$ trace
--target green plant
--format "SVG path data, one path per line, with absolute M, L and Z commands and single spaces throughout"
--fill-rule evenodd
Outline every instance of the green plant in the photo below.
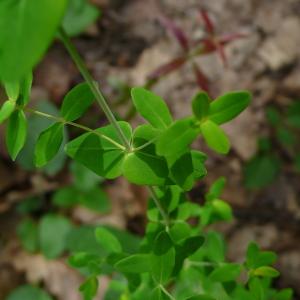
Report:
M 268 107 L 266 113 L 266 117 L 270 128 L 267 136 L 261 137 L 258 141 L 258 151 L 247 163 L 244 170 L 245 178 L 245 187 L 252 189 L 257 189 L 265 187 L 275 181 L 285 166 L 290 166 L 288 171 L 292 171 L 295 174 L 299 174 L 300 170 L 300 157 L 299 153 L 300 147 L 299 139 L 300 119 L 300 101 L 293 101 L 287 108 L 280 110 L 273 106 Z
M 226 261 L 226 248 L 223 238 L 219 233 L 206 229 L 206 225 L 233 218 L 230 206 L 220 198 L 225 181 L 222 177 L 212 185 L 205 198 L 205 204 L 201 206 L 190 201 L 186 193 L 193 188 L 194 184 L 206 174 L 204 163 L 207 155 L 191 148 L 191 144 L 201 136 L 210 148 L 220 154 L 227 154 L 230 148 L 229 140 L 220 126 L 236 117 L 248 106 L 251 96 L 247 91 L 229 92 L 213 100 L 204 92 L 197 93 L 191 102 L 192 114 L 182 119 L 174 120 L 165 102 L 157 95 L 141 87 L 132 88 L 131 94 L 134 105 L 139 114 L 147 121 L 133 129 L 129 123 L 117 120 L 103 96 L 97 83 L 93 80 L 84 63 L 63 29 L 59 28 L 59 36 L 86 81 L 74 87 L 64 98 L 58 116 L 29 107 L 29 98 L 32 76 L 27 75 L 42 56 L 59 26 L 66 6 L 66 1 L 60 1 L 59 6 L 48 0 L 41 0 L 38 5 L 32 0 L 21 4 L 8 0 L 0 3 L 1 22 L 11 23 L 12 15 L 17 26 L 12 26 L 11 38 L 6 42 L 0 35 L 0 77 L 8 98 L 1 108 L 0 115 L 1 122 L 7 120 L 6 141 L 9 154 L 14 161 L 25 144 L 27 133 L 27 113 L 50 119 L 53 123 L 41 132 L 36 143 L 34 153 L 36 167 L 43 167 L 57 155 L 63 142 L 66 126 L 71 126 L 86 132 L 65 145 L 65 151 L 74 160 L 103 178 L 112 179 L 123 176 L 131 183 L 147 186 L 149 191 L 148 220 L 145 236 L 140 240 L 127 233 L 105 226 L 76 226 L 63 216 L 51 213 L 43 216 L 38 225 L 32 220 L 28 219 L 21 224 L 18 231 L 25 248 L 33 252 L 39 249 L 49 258 L 55 258 L 67 250 L 72 253 L 68 263 L 87 277 L 80 290 L 85 300 L 93 299 L 98 289 L 98 275 L 111 276 L 111 282 L 104 299 L 183 299 L 221 300 L 232 299 L 291 300 L 292 290 L 277 291 L 271 287 L 272 279 L 280 274 L 272 266 L 276 258 L 274 253 L 260 250 L 256 243 L 249 244 L 244 263 L 233 263 Z M 87 110 L 95 99 L 111 124 L 97 129 L 91 129 L 76 122 Z M 25 286 L 13 292 L 7 299 L 52 299 L 37 287 Z M 55 194 L 54 204 L 65 207 L 75 204 L 68 202 L 67 195 Z M 87 193 L 95 185 L 80 186 L 74 182 L 65 193 L 76 191 Z M 17 57 L 17 49 L 26 39 L 26 49 Z M 36 208 L 33 201 L 23 207 L 23 212 Z M 82 203 L 86 205 L 85 201 L 75 198 L 75 203 Z M 19 64 L 17 72 L 12 68 Z

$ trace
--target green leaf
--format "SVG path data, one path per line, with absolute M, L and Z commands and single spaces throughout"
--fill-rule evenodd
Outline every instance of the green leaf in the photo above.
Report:
M 206 241 L 205 245 L 207 248 L 207 254 L 209 258 L 210 259 L 215 262 L 220 263 L 224 261 L 225 257 L 225 246 L 224 241 L 221 235 L 215 232 L 209 232 L 206 238 Z
M 15 102 L 16 102 L 19 96 L 20 92 L 20 86 L 18 81 L 6 81 L 2 84 L 4 85 L 6 94 L 9 99 Z
M 43 0 L 37 1 L 33 0 L 21 1 L 7 0 L 5 1 L 0 1 L 0 26 L 1 30 L 0 35 L 0 58 L 1 80 L 7 80 L 16 81 L 20 79 L 34 67 L 39 62 L 55 35 L 57 29 L 63 16 L 67 2 L 66 0 L 55 1 L 51 0 Z
M 179 243 L 180 241 L 184 240 L 191 235 L 192 229 L 190 225 L 188 223 L 184 222 L 179 222 L 181 223 L 176 223 L 170 228 L 169 232 L 170 236 L 174 242 L 175 243 Z
M 210 273 L 209 278 L 214 281 L 221 282 L 233 281 L 234 280 L 240 275 L 242 269 L 241 265 L 237 264 L 226 264 L 214 269 L 212 273 Z
M 77 85 L 67 93 L 67 94 L 64 98 L 61 109 L 61 114 L 63 118 L 67 121 L 73 121 L 79 118 L 83 115 L 93 102 L 94 100 L 94 96 L 89 86 L 86 82 Z
M 126 152 L 118 146 L 98 135 L 105 135 L 117 143 L 122 144 L 113 126 L 109 125 L 95 130 L 97 134 L 93 133 L 86 133 L 68 143 L 65 148 L 66 153 L 72 158 L 85 166 L 100 176 L 110 179 L 116 178 L 121 175 L 123 170 L 122 168 Z M 118 122 L 123 131 L 128 139 L 131 139 L 131 128 L 129 124 L 125 122 Z
M 78 194 L 78 190 L 71 186 L 63 188 L 57 190 L 54 194 L 52 200 L 53 204 L 59 207 L 68 208 L 73 206 L 78 203 L 79 200 L 77 199 L 79 198 Z
M 23 285 L 18 287 L 11 292 L 6 299 L 7 300 L 52 300 L 53 298 L 49 296 L 46 292 L 39 288 L 38 287 L 34 287 L 30 285 Z
M 37 167 L 41 167 L 45 165 L 55 157 L 59 150 L 63 141 L 64 125 L 61 123 L 55 123 L 41 133 L 37 141 L 35 149 L 35 164 Z
M 269 277 L 271 278 L 278 277 L 280 274 L 277 270 L 272 267 L 268 266 L 261 266 L 253 271 L 253 275 L 256 276 Z
M 195 140 L 200 130 L 194 127 L 194 119 L 189 117 L 189 118 L 182 119 L 175 122 L 166 130 L 164 131 L 158 139 L 156 146 L 157 153 L 164 156 L 168 156 L 172 155 L 186 151 L 188 146 Z
M 172 242 L 168 234 L 163 231 L 156 238 L 154 242 L 153 252 L 151 256 L 151 272 L 153 277 L 156 282 L 162 284 L 166 283 L 169 279 L 172 273 L 175 263 L 175 250 L 173 246 Z
M 227 154 L 230 149 L 230 143 L 226 135 L 222 129 L 215 123 L 209 120 L 203 122 L 200 126 L 202 134 L 208 146 L 215 151 L 222 154 Z
M 216 299 L 210 296 L 206 295 L 196 295 L 198 296 L 193 296 L 186 299 L 184 300 L 216 300 Z
M 224 188 L 226 181 L 225 177 L 221 177 L 217 179 L 211 186 L 208 193 L 206 195 L 206 200 L 210 201 L 211 200 L 218 198 L 221 194 Z
M 157 95 L 145 89 L 140 87 L 136 87 L 131 90 L 131 94 L 133 102 L 138 112 L 154 127 L 160 129 L 166 129 L 172 122 L 172 118 L 168 108 L 163 99 Z
M 79 291 L 82 293 L 83 297 L 84 300 L 93 300 L 97 293 L 98 287 L 98 280 L 96 276 L 91 276 L 80 286 Z
M 251 99 L 251 94 L 246 91 L 237 91 L 233 92 L 230 92 L 223 95 L 214 100 L 210 105 L 209 114 L 209 119 L 215 123 L 220 125 L 227 122 L 231 120 L 241 113 L 249 104 Z
M 48 258 L 51 259 L 55 258 L 62 254 L 65 249 L 66 243 L 66 238 L 72 227 L 69 220 L 64 217 L 57 215 L 47 214 L 49 215 L 44 216 L 41 221 L 39 227 L 39 240 L 42 253 Z
M 253 299 L 258 300 L 265 300 L 265 293 L 264 288 L 261 281 L 257 278 L 252 278 L 249 283 L 249 290 Z
M 274 300 L 291 300 L 293 296 L 293 290 L 288 288 L 286 289 L 284 289 L 280 291 L 274 296 Z
M 17 232 L 19 237 L 21 241 L 21 243 L 24 248 L 25 249 L 30 252 L 34 252 L 37 251 L 38 247 L 38 231 L 36 223 L 30 219 L 26 219 L 20 223 L 17 228 Z
M 7 118 L 9 118 L 11 114 L 12 114 L 15 109 L 16 103 L 14 101 L 8 100 L 3 103 L 3 104 L 0 111 L 0 124 L 4 122 Z
M 31 88 L 33 79 L 32 72 L 30 72 L 23 77 L 19 84 L 20 86 L 19 99 L 18 97 L 17 104 L 19 105 L 23 107 L 23 106 L 27 105 L 30 99 Z
M 245 186 L 250 189 L 257 189 L 261 188 L 270 184 L 275 180 L 279 173 L 280 169 L 280 161 L 275 155 L 271 154 L 269 155 L 261 155 L 253 157 L 246 165 L 244 169 Z
M 211 99 L 210 98 L 206 92 L 198 92 L 194 97 L 192 101 L 192 107 L 194 115 L 198 120 L 201 120 L 207 116 L 209 112 L 209 107 Z
M 7 126 L 6 133 L 6 142 L 8 151 L 12 159 L 15 160 L 18 154 L 21 150 L 23 147 L 25 143 L 27 132 L 27 123 L 25 115 L 23 111 L 19 110 L 18 110 L 14 112 L 13 112 L 9 119 L 8 128 Z
M 118 239 L 109 231 L 103 227 L 98 227 L 95 232 L 96 239 L 99 244 L 109 253 L 117 253 L 122 252 L 122 247 Z
M 219 199 L 216 199 L 212 201 L 212 205 L 214 209 L 214 212 L 223 220 L 228 221 L 232 220 L 233 216 L 232 214 L 232 210 L 230 205 L 224 201 Z
M 300 128 L 300 100 L 293 102 L 290 106 L 288 110 L 288 112 L 287 121 L 289 125 L 294 127 L 296 128 Z
M 151 268 L 150 259 L 149 255 L 147 254 L 134 254 L 118 261 L 114 266 L 118 271 L 125 273 L 144 273 L 149 272 Z
M 197 180 L 198 180 L 206 176 L 207 172 L 207 171 L 204 164 L 207 158 L 207 156 L 202 152 L 194 150 L 191 151 L 193 167 L 194 171 L 194 179 Z
M 66 13 L 63 20 L 63 27 L 69 36 L 75 36 L 79 34 L 85 30 L 88 26 L 95 22 L 101 12 L 94 6 L 85 0 L 70 0 Z

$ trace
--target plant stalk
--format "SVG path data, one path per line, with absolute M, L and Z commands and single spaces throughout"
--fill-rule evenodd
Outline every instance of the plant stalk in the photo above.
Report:
M 97 84 L 93 79 L 82 59 L 77 50 L 72 43 L 65 31 L 61 27 L 60 32 L 60 36 L 63 43 L 73 60 L 81 74 L 89 86 L 91 90 L 94 95 L 97 102 L 103 111 L 106 116 L 108 120 L 114 127 L 125 148 L 129 151 L 131 150 L 130 144 L 127 138 L 118 123 L 114 115 L 110 109 L 106 101 Z

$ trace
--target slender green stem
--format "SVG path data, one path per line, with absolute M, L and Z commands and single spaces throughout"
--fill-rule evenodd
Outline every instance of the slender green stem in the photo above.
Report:
M 73 60 L 77 66 L 81 74 L 89 86 L 91 90 L 94 95 L 97 102 L 103 111 L 109 121 L 114 127 L 122 142 L 126 149 L 130 152 L 131 148 L 130 143 L 118 123 L 114 115 L 110 109 L 104 97 L 99 88 L 98 84 L 94 81 L 82 59 L 77 50 L 71 42 L 69 38 L 63 29 L 60 29 L 60 33 L 61 39 L 64 45 L 68 51 Z
M 26 108 L 21 108 L 28 112 L 39 116 L 54 120 L 54 121 L 58 122 L 75 127 L 94 134 L 106 140 L 115 146 L 121 149 L 122 150 L 126 150 L 124 146 L 118 143 L 114 140 L 109 137 L 94 130 L 88 127 L 74 122 L 66 121 L 65 119 L 39 111 L 33 109 L 28 107 L 24 107 Z
M 163 285 L 160 284 L 159 287 L 171 300 L 176 300 L 166 289 Z
M 169 230 L 170 222 L 170 220 L 167 212 L 166 212 L 161 204 L 159 199 L 153 186 L 149 186 L 149 189 L 153 200 L 163 218 L 166 225 L 166 229 Z
M 145 148 L 154 142 L 157 138 L 156 136 L 155 138 L 154 138 L 142 145 L 138 147 L 133 149 L 135 151 L 139 151 Z

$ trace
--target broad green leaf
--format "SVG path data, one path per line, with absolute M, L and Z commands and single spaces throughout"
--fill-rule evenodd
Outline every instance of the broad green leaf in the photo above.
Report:
M 66 153 L 72 158 L 85 166 L 100 176 L 110 179 L 116 178 L 122 174 L 122 168 L 126 152 L 118 146 L 98 135 L 105 135 L 117 143 L 122 144 L 113 126 L 109 125 L 95 130 L 97 133 L 86 133 L 68 143 L 65 148 Z M 129 141 L 131 137 L 131 128 L 129 124 L 125 122 L 118 122 Z
M 28 123 L 28 133 L 24 147 L 19 154 L 17 158 L 17 163 L 25 170 L 31 171 L 36 169 L 34 162 L 34 153 L 36 143 L 41 132 L 45 130 L 54 123 L 51 119 L 43 118 L 34 114 L 30 114 L 27 119 Z M 67 130 L 68 129 L 64 128 L 64 140 L 62 146 L 59 150 L 58 154 L 46 165 L 39 170 L 46 174 L 52 176 L 58 173 L 63 167 L 66 159 L 66 155 L 63 150 L 63 147 L 68 137 Z M 42 100 L 37 103 L 36 109 L 55 116 L 59 116 L 59 112 L 57 109 L 52 103 L 48 101 Z
M 30 219 L 26 219 L 20 223 L 17 228 L 17 232 L 19 237 L 21 241 L 21 243 L 24 248 L 25 249 L 30 252 L 34 252 L 37 251 L 38 247 L 38 233 L 37 224 L 33 221 Z
M 202 152 L 194 150 L 191 151 L 193 167 L 194 171 L 194 179 L 197 180 L 198 180 L 206 176 L 207 172 L 207 171 L 204 164 L 207 158 L 207 156 Z
M 286 289 L 284 289 L 280 291 L 274 296 L 274 300 L 291 300 L 293 296 L 293 290 L 288 288 Z
M 5 88 L 6 96 L 7 94 L 8 99 L 13 101 L 16 102 L 19 96 L 20 90 L 20 86 L 18 81 L 5 81 L 3 84 Z
M 172 298 L 171 298 L 162 290 L 160 286 L 159 286 L 155 288 L 151 291 L 151 292 L 149 296 L 151 297 L 146 300 L 151 299 L 160 300 L 172 300 Z
M 186 299 L 184 300 L 215 300 L 217 299 L 207 295 L 196 295 L 198 296 L 193 296 Z
M 49 296 L 46 292 L 41 289 L 40 288 L 29 285 L 23 285 L 18 287 L 11 292 L 6 299 L 7 300 L 52 300 L 53 298 Z
M 64 98 L 61 109 L 61 114 L 63 118 L 67 121 L 73 121 L 79 118 L 83 115 L 93 102 L 94 100 L 94 96 L 90 88 L 86 82 L 79 84 L 69 91 L 65 97 Z
M 149 91 L 145 89 L 140 87 L 136 87 L 131 90 L 131 94 L 133 102 L 138 112 L 154 127 L 160 129 L 166 129 L 172 122 L 172 118 L 168 108 L 166 104 L 162 98 Z
M 98 287 L 98 280 L 96 276 L 91 276 L 80 286 L 79 291 L 82 293 L 83 297 L 84 300 L 93 300 L 97 293 Z
M 212 184 L 207 194 L 206 195 L 206 200 L 210 200 L 209 201 L 214 199 L 220 197 L 221 194 L 225 186 L 226 181 L 225 177 L 220 177 Z
M 80 253 L 76 253 L 68 258 L 68 262 L 72 267 L 77 268 L 81 268 L 87 266 L 91 261 L 96 260 L 99 258 L 97 255 L 90 254 L 85 252 L 78 252 Z
M 68 5 L 66 13 L 63 20 L 63 27 L 69 36 L 75 36 L 81 33 L 98 18 L 100 12 L 95 6 L 91 5 L 88 1 L 84 0 L 71 0 Z
M 223 95 L 214 100 L 210 105 L 209 114 L 209 119 L 217 124 L 222 124 L 227 122 L 231 120 L 241 113 L 249 104 L 251 99 L 251 94 L 246 91 L 237 91 L 233 92 L 230 92 Z
M 169 232 L 170 236 L 174 242 L 175 243 L 179 243 L 180 241 L 184 240 L 191 235 L 192 229 L 190 225 L 188 223 L 184 222 L 179 222 L 181 223 L 176 223 L 170 228 Z
M 48 128 L 40 134 L 35 147 L 35 164 L 37 167 L 41 167 L 45 165 L 55 157 L 59 150 L 63 141 L 64 125 L 61 123 L 55 123 Z
M 264 288 L 260 279 L 256 278 L 252 278 L 249 283 L 249 290 L 253 298 L 253 299 L 258 300 L 265 300 L 265 293 Z
M 52 200 L 53 204 L 59 207 L 68 208 L 73 206 L 78 203 L 79 199 L 78 190 L 71 186 L 67 187 L 65 187 L 57 190 L 54 194 Z
M 3 104 L 0 111 L 0 124 L 4 122 L 7 118 L 8 119 L 15 109 L 16 103 L 14 101 L 8 100 L 3 103 Z
M 221 235 L 215 232 L 209 232 L 206 237 L 206 240 L 205 245 L 207 248 L 207 254 L 210 259 L 215 262 L 220 263 L 224 261 L 225 257 L 225 246 L 224 241 Z
M 25 76 L 23 77 L 19 84 L 20 88 L 19 96 L 17 102 L 18 105 L 22 106 L 22 107 L 27 105 L 30 99 L 31 90 L 33 77 L 32 74 L 32 72 L 30 72 Z
M 194 127 L 194 119 L 189 117 L 189 118 L 182 119 L 175 122 L 166 130 L 159 137 L 156 146 L 157 153 L 160 155 L 168 156 L 172 155 L 186 151 L 187 147 L 195 140 L 200 130 Z
M 151 268 L 150 259 L 150 258 L 149 254 L 135 254 L 122 259 L 116 263 L 114 267 L 119 271 L 125 273 L 142 273 L 149 272 Z
M 198 120 L 201 120 L 207 116 L 209 112 L 209 107 L 211 99 L 210 98 L 206 92 L 198 92 L 194 97 L 192 101 L 192 107 L 194 115 Z
M 276 156 L 272 154 L 268 155 L 259 155 L 252 158 L 245 166 L 244 170 L 245 186 L 250 189 L 258 189 L 268 185 L 272 183 L 277 177 L 279 173 L 280 169 L 280 161 Z
M 12 159 L 15 160 L 18 154 L 21 150 L 23 147 L 25 143 L 27 132 L 27 123 L 26 118 L 24 112 L 20 110 L 15 110 L 17 111 L 13 112 L 9 119 L 9 122 L 6 131 L 6 143 L 8 151 Z
M 278 277 L 280 274 L 277 270 L 272 267 L 268 266 L 261 266 L 253 271 L 253 275 L 256 276 L 268 277 L 275 278 L 273 277 Z
M 157 237 L 154 242 L 153 252 L 151 256 L 151 272 L 153 277 L 156 282 L 162 284 L 166 283 L 169 279 L 172 273 L 173 269 L 175 265 L 175 250 L 173 246 L 172 242 L 168 234 L 163 231 Z
M 10 0 L 0 1 L 0 68 L 1 72 L 0 79 L 6 81 L 18 81 L 38 63 L 54 37 L 62 18 L 67 4 L 67 0 L 54 1 L 52 0 L 41 0 L 37 1 L 33 0 L 21 1 Z
M 237 264 L 227 264 L 223 265 L 214 269 L 212 273 L 210 273 L 209 278 L 214 281 L 221 282 L 233 281 L 234 280 L 240 275 L 242 269 L 241 265 Z
M 188 151 L 184 153 L 177 153 L 166 157 L 168 164 L 170 172 L 170 178 L 175 181 L 175 183 L 179 186 L 184 190 L 187 191 L 191 190 L 194 184 L 194 169 L 191 151 Z
M 219 199 L 216 199 L 212 201 L 212 205 L 214 209 L 214 212 L 223 220 L 227 221 L 232 220 L 233 216 L 232 214 L 232 210 L 230 205 L 224 201 Z
M 109 253 L 115 252 L 116 253 L 122 252 L 122 247 L 120 243 L 116 237 L 109 231 L 103 227 L 98 227 L 95 232 L 96 239 L 99 244 Z
M 47 214 L 49 215 L 44 216 L 41 221 L 39 227 L 39 241 L 42 253 L 48 258 L 51 259 L 55 258 L 62 254 L 65 249 L 66 245 L 66 238 L 72 227 L 69 220 L 67 218 L 57 215 Z
M 215 123 L 209 120 L 207 120 L 200 125 L 201 131 L 202 134 L 208 146 L 215 151 L 222 154 L 227 154 L 230 149 L 230 143 L 226 135 L 222 129 Z

